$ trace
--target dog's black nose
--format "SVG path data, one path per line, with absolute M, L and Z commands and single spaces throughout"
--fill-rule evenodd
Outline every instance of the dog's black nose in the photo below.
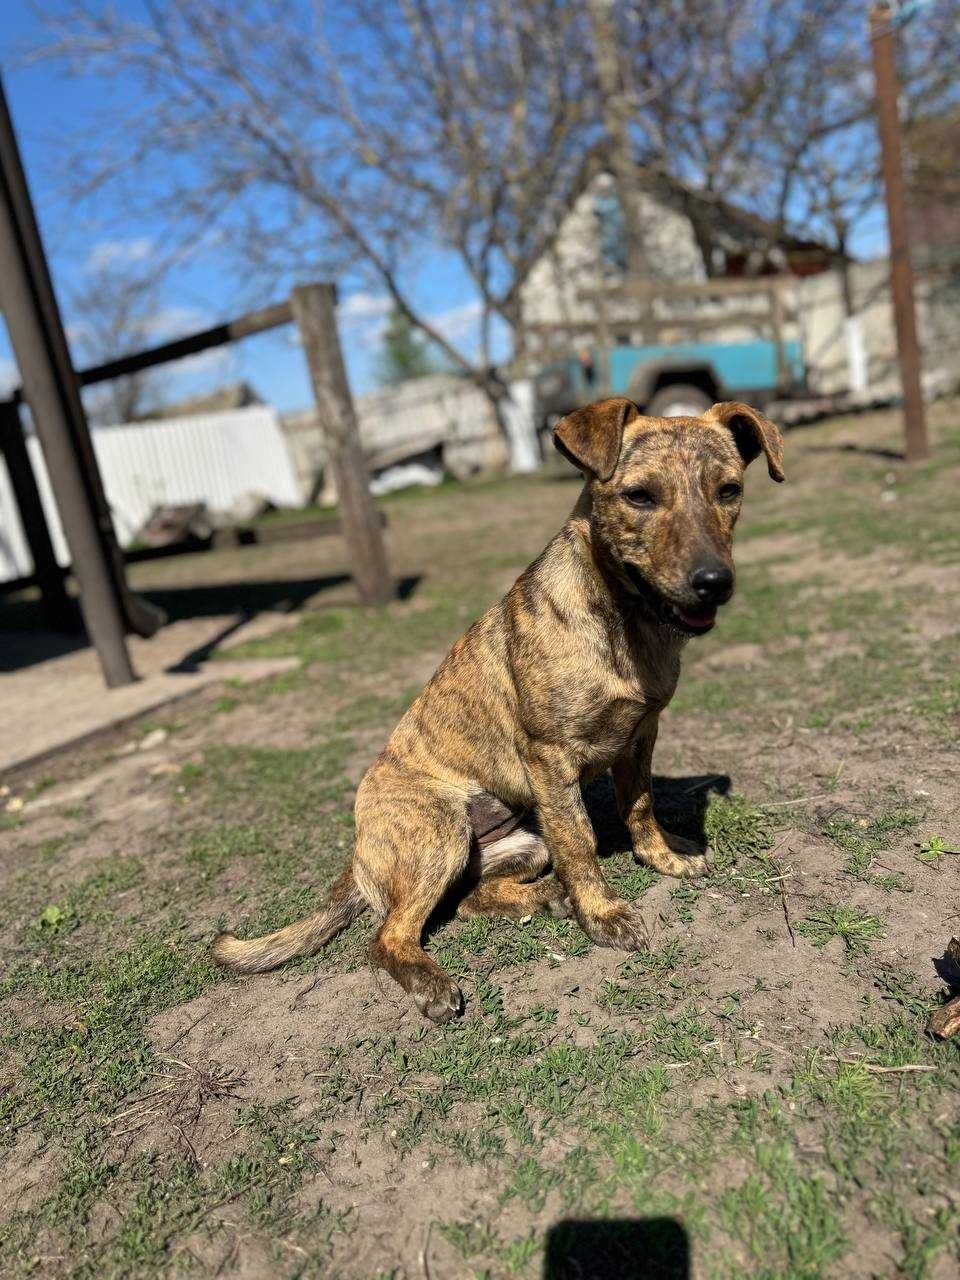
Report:
M 701 601 L 712 604 L 725 602 L 732 594 L 734 578 L 731 568 L 723 564 L 700 566 L 691 573 L 689 581 L 694 592 Z

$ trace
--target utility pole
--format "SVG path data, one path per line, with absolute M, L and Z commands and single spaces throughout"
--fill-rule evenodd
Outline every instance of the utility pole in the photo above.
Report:
M 875 81 L 877 118 L 879 131 L 889 237 L 893 305 L 903 400 L 906 460 L 914 461 L 926 458 L 929 452 L 920 377 L 920 355 L 917 334 L 912 272 L 909 251 L 898 98 L 899 86 L 896 64 L 892 12 L 884 3 L 870 10 L 870 33 Z
M 295 287 L 291 296 L 292 315 L 300 330 L 316 403 L 319 422 L 327 446 L 328 460 L 335 475 L 342 523 L 353 575 L 362 603 L 381 605 L 396 597 L 396 586 L 390 575 L 378 512 L 369 488 L 369 477 L 360 446 L 356 414 L 346 374 L 335 318 L 335 287 L 331 284 L 311 284 Z

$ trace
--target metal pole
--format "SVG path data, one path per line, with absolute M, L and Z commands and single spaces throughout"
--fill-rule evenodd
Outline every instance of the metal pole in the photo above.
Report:
M 880 140 L 890 246 L 891 284 L 903 399 L 906 460 L 911 461 L 927 458 L 929 451 L 920 376 L 920 355 L 917 335 L 912 273 L 909 251 L 898 101 L 899 86 L 896 65 L 891 10 L 885 5 L 870 10 L 870 32 L 875 80 L 877 117 Z
M 335 290 L 332 284 L 312 284 L 295 287 L 291 297 L 292 311 L 301 334 L 317 407 L 318 418 L 328 449 L 328 457 L 336 481 L 345 537 L 350 555 L 352 572 L 362 601 L 368 604 L 383 604 L 395 597 L 395 585 L 389 570 L 378 511 L 369 490 L 369 478 L 360 446 L 355 410 L 347 379 L 335 319 Z
M 112 687 L 133 682 L 136 678 L 128 653 L 116 573 L 83 469 L 75 428 L 85 429 L 85 420 L 76 421 L 76 406 L 79 402 L 62 327 L 49 279 L 7 104 L 0 83 L 0 303 L 23 381 L 24 391 L 42 447 L 80 591 L 81 608 L 87 631 L 96 649 L 107 685 Z

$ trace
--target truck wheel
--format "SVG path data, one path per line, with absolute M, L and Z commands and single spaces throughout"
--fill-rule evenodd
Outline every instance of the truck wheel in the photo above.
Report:
M 670 383 L 658 389 L 647 404 L 645 412 L 651 416 L 667 417 L 684 416 L 700 416 L 712 406 L 713 400 L 699 387 L 690 384 L 678 383 Z

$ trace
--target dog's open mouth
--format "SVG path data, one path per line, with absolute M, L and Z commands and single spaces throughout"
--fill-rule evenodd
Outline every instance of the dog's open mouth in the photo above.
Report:
M 717 611 L 715 607 L 701 609 L 697 611 L 683 610 L 675 606 L 670 606 L 677 621 L 684 630 L 692 634 L 703 634 L 710 630 L 715 624 Z
M 717 610 L 715 606 L 686 609 L 671 603 L 650 585 L 636 566 L 624 561 L 624 568 L 636 594 L 656 620 L 687 636 L 706 634 L 715 625 Z

